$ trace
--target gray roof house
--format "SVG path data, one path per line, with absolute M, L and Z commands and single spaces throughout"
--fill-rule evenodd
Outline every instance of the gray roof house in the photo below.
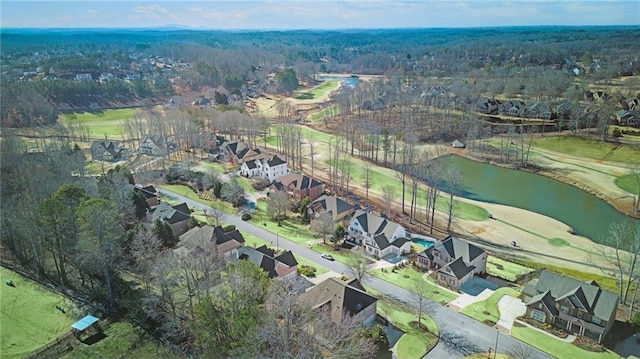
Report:
M 336 223 L 348 221 L 355 212 L 358 207 L 349 203 L 338 197 L 327 195 L 322 195 L 314 201 L 308 206 L 309 215 L 315 218 L 324 213 L 330 213 Z
M 367 253 L 372 256 L 384 257 L 388 255 L 399 255 L 410 252 L 410 241 L 406 238 L 407 236 L 405 228 L 399 224 L 392 221 L 383 216 L 379 216 L 367 211 L 358 210 L 353 216 L 348 225 L 347 230 L 349 240 L 355 244 L 364 245 Z
M 416 258 L 416 264 L 423 267 L 436 270 L 436 278 L 442 284 L 449 287 L 457 289 L 476 274 L 486 273 L 487 254 L 484 250 L 468 242 L 449 236 L 443 240 L 435 243 L 433 246 L 418 254 Z
M 167 222 L 171 227 L 175 236 L 178 237 L 183 234 L 188 230 L 188 223 L 191 217 L 191 211 L 185 202 L 178 205 L 172 206 L 164 201 L 158 205 L 150 214 L 151 221 L 154 222 L 158 219 Z
M 548 323 L 574 334 L 587 337 L 601 343 L 615 322 L 615 317 L 619 299 L 618 295 L 609 291 L 602 289 L 595 281 L 583 282 L 545 270 L 541 272 L 537 282 L 530 282 L 523 291 L 523 297 L 527 307 L 525 315 L 541 322 Z
M 105 141 L 94 141 L 91 145 L 90 149 L 93 161 L 110 161 L 114 162 L 118 161 L 125 160 L 129 157 L 129 153 L 127 148 L 125 148 L 124 144 L 118 141 L 103 140 Z
M 257 248 L 243 246 L 237 249 L 234 256 L 231 256 L 227 259 L 234 264 L 241 260 L 247 260 L 257 265 L 265 271 L 270 278 L 285 278 L 289 279 L 297 277 L 297 268 L 298 262 L 291 251 L 287 251 L 278 255 L 273 251 L 264 245 Z
M 203 242 L 213 244 L 216 250 L 218 258 L 224 258 L 229 257 L 237 252 L 237 249 L 243 246 L 245 242 L 245 240 L 241 233 L 235 228 L 233 231 L 225 232 L 221 226 L 214 227 L 207 225 L 200 227 L 194 227 L 179 237 L 178 247 L 184 247 L 191 251 L 200 246 Z

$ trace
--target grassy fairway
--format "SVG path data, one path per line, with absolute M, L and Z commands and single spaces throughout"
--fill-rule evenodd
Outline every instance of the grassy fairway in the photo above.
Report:
M 519 293 L 516 289 L 507 287 L 497 289 L 490 297 L 483 301 L 474 303 L 467 306 L 461 310 L 461 313 L 483 323 L 492 325 L 498 322 L 500 315 L 498 307 L 498 302 L 505 294 L 514 297 L 518 297 Z
M 335 104 L 337 105 L 331 105 L 311 115 L 311 120 L 315 121 L 323 119 L 325 116 L 329 116 L 333 114 L 339 113 L 339 109 L 340 109 L 339 105 Z
M 390 269 L 383 272 L 379 269 L 371 271 L 371 274 L 379 278 L 394 284 L 412 292 L 416 285 L 425 286 L 427 287 L 427 298 L 437 303 L 448 302 L 453 300 L 458 296 L 444 289 L 439 287 L 430 281 L 425 281 L 422 277 L 424 273 L 418 271 L 410 266 L 406 266 L 405 268 L 397 269 L 395 273 Z
M 584 157 L 593 159 L 635 164 L 640 164 L 640 150 L 626 145 L 617 145 L 594 140 L 584 139 L 579 137 L 567 136 L 558 136 L 554 137 L 536 138 L 533 142 L 533 146 L 578 157 Z
M 634 176 L 630 174 L 619 177 L 617 177 L 614 181 L 617 187 L 626 191 L 632 194 L 634 194 L 638 195 L 640 189 L 638 188 L 638 184 Z
M 524 275 L 530 272 L 534 271 L 534 268 L 527 267 L 492 256 L 489 256 L 487 262 L 487 272 L 492 275 L 512 282 L 515 282 L 519 276 Z
M 600 353 L 592 352 L 581 349 L 571 343 L 567 343 L 554 338 L 546 334 L 537 331 L 528 327 L 522 327 L 515 324 L 510 335 L 543 351 L 557 358 L 579 358 L 583 359 L 610 358 L 619 358 L 619 355 L 611 351 L 608 351 Z
M 337 89 L 339 85 L 339 80 L 329 80 L 319 85 L 307 90 L 296 91 L 294 94 L 294 98 L 298 99 L 309 100 L 321 98 L 331 91 Z
M 95 138 L 104 138 L 105 135 L 111 139 L 115 139 L 121 136 L 119 125 L 128 120 L 133 119 L 138 110 L 136 109 L 126 108 L 128 109 L 120 109 L 108 110 L 92 113 L 87 112 L 81 113 L 72 113 L 62 114 L 59 116 L 59 120 L 63 125 L 68 126 L 76 124 L 82 124 L 88 128 L 89 128 L 90 137 Z
M 414 310 L 402 303 L 394 299 L 381 294 L 369 288 L 366 291 L 379 298 L 377 305 L 378 313 L 385 317 L 393 324 L 404 332 L 397 343 L 397 354 L 399 359 L 411 359 L 422 358 L 427 352 L 437 344 L 437 337 L 439 330 L 435 322 L 429 317 L 423 314 L 421 324 L 427 327 L 428 332 L 417 328 L 417 315 Z
M 0 292 L 0 353 L 2 358 L 21 358 L 59 336 L 71 330 L 71 326 L 77 319 L 71 313 L 70 303 L 62 296 L 52 292 L 32 281 L 23 277 L 17 273 L 4 268 L 0 268 L 0 277 L 2 288 Z M 9 287 L 4 283 L 8 280 L 12 280 L 16 287 Z M 61 313 L 55 306 L 61 306 L 67 310 L 67 314 Z

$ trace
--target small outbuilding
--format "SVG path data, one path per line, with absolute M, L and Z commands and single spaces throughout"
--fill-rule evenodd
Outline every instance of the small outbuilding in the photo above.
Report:
M 101 333 L 101 329 L 98 324 L 99 318 L 95 317 L 91 315 L 88 315 L 71 325 L 74 330 L 74 336 L 82 341 L 81 337 L 87 334 L 92 328 Z
M 464 143 L 463 143 L 457 139 L 452 142 L 452 147 L 457 148 L 465 148 L 465 147 Z

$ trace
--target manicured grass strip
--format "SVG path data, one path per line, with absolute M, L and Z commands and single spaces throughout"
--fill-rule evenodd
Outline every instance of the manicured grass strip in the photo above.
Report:
M 428 316 L 423 314 L 421 324 L 427 327 L 428 333 L 422 330 L 417 328 L 417 315 L 416 311 L 405 304 L 366 287 L 369 293 L 379 298 L 377 305 L 377 310 L 379 314 L 386 318 L 397 327 L 404 332 L 397 343 L 397 354 L 399 359 L 409 359 L 422 358 L 427 352 L 437 344 L 439 330 L 435 322 Z
M 564 342 L 553 337 L 537 331 L 528 327 L 522 327 L 514 324 L 510 335 L 545 352 L 557 358 L 571 358 L 592 359 L 619 358 L 619 355 L 609 350 L 599 353 L 587 351 L 579 348 L 571 343 Z
M 334 90 L 338 88 L 339 84 L 339 80 L 329 80 L 325 82 L 310 89 L 297 91 L 294 94 L 294 98 L 299 99 L 315 99 L 320 98 L 324 96 L 329 92 Z
M 431 281 L 426 281 L 422 278 L 424 273 L 417 270 L 410 266 L 406 266 L 405 268 L 397 269 L 395 273 L 390 269 L 385 269 L 385 272 L 379 269 L 374 270 L 370 272 L 374 276 L 396 285 L 410 291 L 413 291 L 416 285 L 425 286 L 427 287 L 427 298 L 438 303 L 449 302 L 457 298 L 457 295 L 439 287 Z M 404 277 L 408 275 L 408 279 Z
M 341 248 L 336 252 L 333 248 L 333 244 L 329 242 L 326 244 L 321 243 L 315 244 L 310 248 L 318 253 L 325 254 L 329 254 L 333 256 L 335 260 L 345 263 L 350 259 L 351 253 L 348 249 Z
M 635 148 L 627 145 L 607 143 L 599 141 L 572 136 L 557 136 L 553 137 L 536 138 L 533 142 L 533 146 L 578 157 L 584 157 L 598 160 L 602 160 L 626 163 L 640 164 L 640 149 Z
M 139 109 L 127 108 L 129 109 L 119 109 L 107 110 L 96 112 L 69 113 L 60 115 L 59 120 L 63 125 L 68 126 L 81 123 L 82 124 L 89 128 L 90 136 L 95 138 L 107 136 L 113 139 L 119 138 L 121 134 L 120 124 L 127 120 L 132 120 Z
M 0 267 L 0 279 L 2 287 L 0 291 L 0 353 L 3 358 L 20 358 L 36 350 L 57 337 L 71 331 L 71 325 L 80 318 L 73 313 L 71 303 L 64 297 L 51 291 L 37 283 L 23 277 L 19 274 L 8 269 Z M 9 280 L 13 281 L 15 287 L 10 287 L 4 283 Z M 59 306 L 65 309 L 66 315 L 55 307 Z
M 323 119 L 326 116 L 330 116 L 331 114 L 335 114 L 339 113 L 340 109 L 339 105 L 335 104 L 336 105 L 331 105 L 327 107 L 323 108 L 323 109 L 311 115 L 311 120 L 315 121 Z
M 638 183 L 636 179 L 632 174 L 628 174 L 620 177 L 617 177 L 614 181 L 617 187 L 630 193 L 638 195 L 640 190 Z
M 523 260 L 517 260 L 525 265 L 535 268 L 547 269 L 547 270 L 582 281 L 587 282 L 594 280 L 604 289 L 617 293 L 618 289 L 616 279 L 610 276 L 594 273 L 589 273 L 563 267 L 551 265 L 547 263 L 543 265 L 535 261 Z
M 487 262 L 487 272 L 492 275 L 515 283 L 519 276 L 524 275 L 530 272 L 534 271 L 534 269 L 529 267 L 523 266 L 519 264 L 504 260 L 500 258 L 492 256 L 489 256 Z
M 514 297 L 519 297 L 519 291 L 513 288 L 503 287 L 498 289 L 489 297 L 483 301 L 474 303 L 467 306 L 461 310 L 461 313 L 483 323 L 493 325 L 499 321 L 500 315 L 498 305 L 499 300 L 504 296 L 507 295 Z

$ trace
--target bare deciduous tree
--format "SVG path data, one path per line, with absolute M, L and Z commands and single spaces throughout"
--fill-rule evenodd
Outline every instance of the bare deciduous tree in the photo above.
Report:
M 332 216 L 329 212 L 325 212 L 311 222 L 311 229 L 315 232 L 321 235 L 323 239 L 323 243 L 326 244 L 326 240 L 327 236 L 333 234 L 335 230 L 335 223 Z
M 278 191 L 270 193 L 267 203 L 267 211 L 271 218 L 277 220 L 279 226 L 281 222 L 286 216 L 286 213 L 290 206 L 291 200 L 288 193 L 284 191 Z

